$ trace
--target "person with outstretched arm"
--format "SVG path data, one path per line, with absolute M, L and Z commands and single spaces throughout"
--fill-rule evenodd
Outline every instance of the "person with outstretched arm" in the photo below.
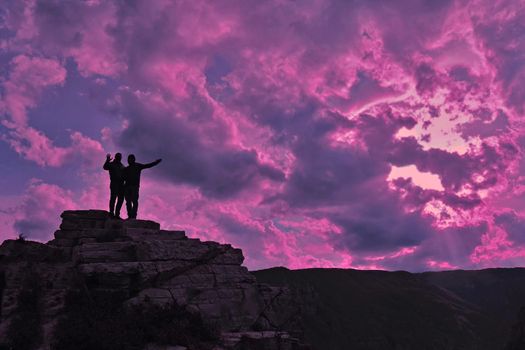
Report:
M 137 215 L 140 183 L 140 177 L 142 169 L 150 168 L 159 164 L 163 160 L 159 159 L 150 163 L 145 164 L 137 163 L 134 155 L 131 153 L 128 157 L 128 166 L 124 170 L 124 177 L 125 183 L 124 190 L 126 202 L 126 207 L 129 219 L 136 219 Z
M 124 166 L 121 161 L 122 157 L 121 153 L 116 153 L 113 161 L 111 158 L 111 154 L 107 154 L 103 169 L 109 171 L 110 181 L 110 194 L 109 207 L 110 215 L 120 219 L 120 212 L 124 199 L 124 177 L 123 179 Z M 117 202 L 115 208 L 115 201 Z

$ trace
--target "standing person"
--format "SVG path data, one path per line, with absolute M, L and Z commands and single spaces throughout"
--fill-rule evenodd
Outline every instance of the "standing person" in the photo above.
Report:
M 111 154 L 107 154 L 103 169 L 109 171 L 110 179 L 110 196 L 109 207 L 110 215 L 120 219 L 120 212 L 124 199 L 124 177 L 123 179 L 124 166 L 121 162 L 122 157 L 121 153 L 116 153 L 113 162 L 111 159 Z M 115 207 L 115 201 L 117 201 L 116 208 Z
M 124 170 L 125 187 L 124 190 L 125 195 L 128 218 L 132 219 L 136 219 L 137 215 L 138 207 L 139 192 L 140 182 L 140 175 L 142 170 L 148 168 L 155 166 L 161 162 L 161 158 L 151 163 L 145 164 L 137 163 L 133 154 L 128 155 L 128 166 Z

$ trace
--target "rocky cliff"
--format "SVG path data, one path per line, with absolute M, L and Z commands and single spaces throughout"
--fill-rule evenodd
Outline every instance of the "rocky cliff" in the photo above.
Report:
M 289 298 L 287 288 L 259 284 L 242 264 L 244 259 L 242 251 L 229 245 L 188 238 L 183 231 L 169 231 L 160 229 L 159 224 L 151 221 L 111 219 L 106 211 L 88 210 L 84 211 L 65 211 L 61 216 L 63 220 L 53 240 L 45 244 L 21 240 L 7 240 L 0 247 L 0 338 L 6 348 L 49 349 L 83 348 L 103 348 L 101 344 L 93 343 L 93 336 L 105 336 L 112 341 L 118 341 L 120 348 L 150 348 L 161 349 L 166 346 L 183 346 L 190 349 L 293 349 L 306 348 L 287 332 L 280 331 L 285 323 L 292 330 L 293 308 L 277 310 L 279 303 Z M 159 326 L 146 329 L 157 322 Z

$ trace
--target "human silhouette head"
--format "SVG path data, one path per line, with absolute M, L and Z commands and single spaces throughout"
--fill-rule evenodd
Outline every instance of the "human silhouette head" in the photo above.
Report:
M 121 162 L 122 157 L 121 153 L 116 153 L 115 156 L 115 161 L 120 162 Z
M 133 164 L 135 163 L 135 156 L 132 154 L 131 153 L 128 157 L 128 164 L 132 165 Z

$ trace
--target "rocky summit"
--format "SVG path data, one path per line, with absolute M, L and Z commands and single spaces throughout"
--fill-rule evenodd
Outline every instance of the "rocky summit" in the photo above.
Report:
M 272 287 L 258 283 L 253 275 L 242 265 L 244 258 L 241 250 L 225 244 L 188 238 L 184 231 L 162 230 L 157 222 L 142 220 L 119 220 L 111 218 L 106 211 L 97 210 L 63 211 L 61 227 L 54 234 L 54 239 L 45 244 L 22 239 L 5 241 L 0 247 L 0 348 L 35 349 L 78 349 L 101 348 L 146 349 L 307 349 L 296 339 L 289 322 L 292 313 L 280 308 L 290 296 L 286 287 Z M 284 322 L 289 332 L 282 331 Z

